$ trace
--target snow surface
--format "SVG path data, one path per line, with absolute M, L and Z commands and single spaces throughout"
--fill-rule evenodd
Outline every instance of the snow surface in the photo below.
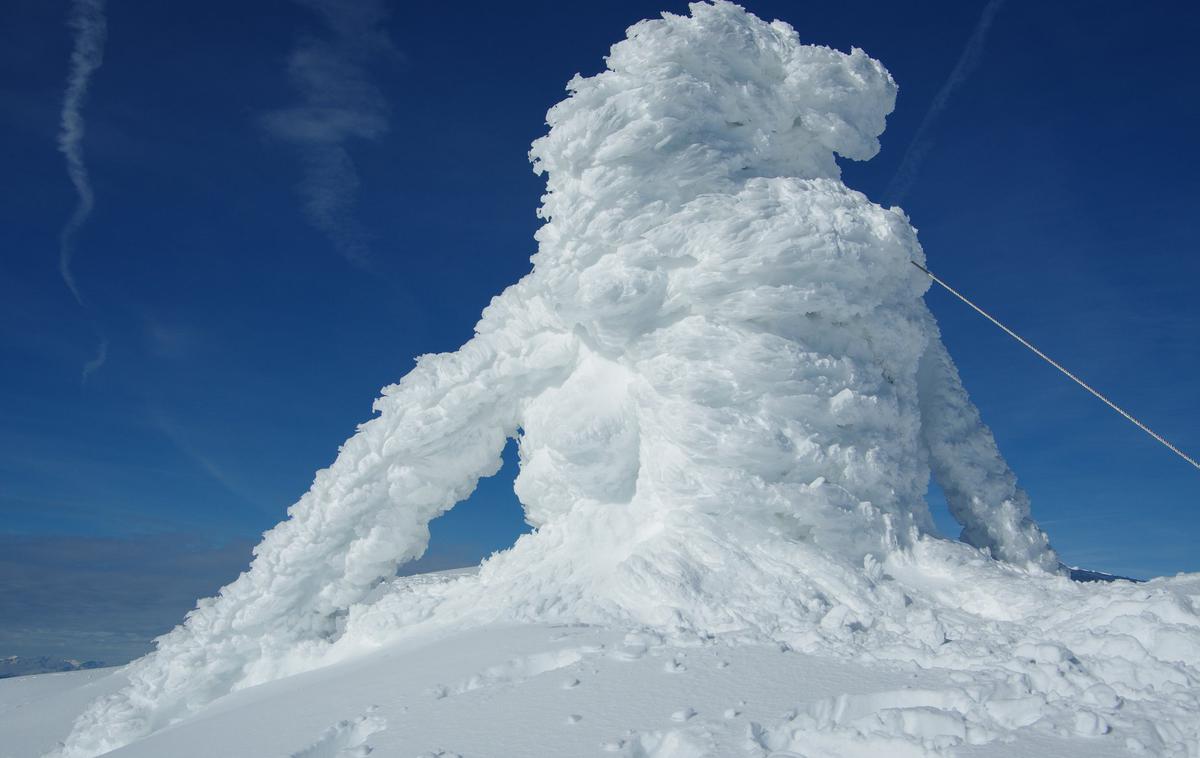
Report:
M 465 755 L 577 755 L 603 748 L 634 756 L 768 755 L 898 755 L 985 754 L 1062 754 L 1086 738 L 1086 750 L 1200 756 L 1200 577 L 1080 585 L 1069 580 L 966 392 L 922 298 L 929 281 L 908 262 L 926 260 L 904 212 L 881 207 L 842 184 L 835 156 L 863 161 L 874 155 L 897 89 L 886 69 L 862 52 L 802 45 L 792 28 L 721 1 L 633 26 L 597 76 L 573 79 L 529 155 L 547 181 L 533 272 L 491 301 L 469 342 L 456 352 L 428 356 L 376 402 L 376 411 L 259 546 L 250 569 L 158 641 L 157 651 L 123 669 L 121 685 L 83 710 L 55 755 L 81 758 L 124 747 L 119 755 L 264 755 L 307 729 L 291 755 L 409 754 L 421 735 L 460 735 L 437 744 Z M 522 461 L 515 488 L 534 531 L 471 574 L 395 580 L 396 568 L 426 549 L 429 523 L 501 468 L 501 449 L 515 436 Z M 580 683 L 515 701 L 524 715 L 470 721 L 503 682 L 568 682 Z M 670 696 L 638 695 L 724 655 L 757 673 L 737 682 L 700 678 Z M 945 492 L 966 543 L 937 537 L 924 498 L 931 471 Z M 617 685 L 588 709 L 558 713 L 586 685 L 589 665 Z M 546 643 L 551 625 L 567 625 L 588 641 L 570 652 Z M 414 686 L 435 687 L 427 701 L 476 703 L 434 711 L 415 706 Z M 744 718 L 755 701 L 796 710 Z M 519 743 L 499 741 L 508 723 L 523 726 Z M 635 666 L 619 667 L 625 648 L 644 649 Z M 458 655 L 477 669 L 450 681 Z M 292 713 L 314 713 L 312 729 L 298 727 Z
M 965 669 L 875 659 L 868 653 L 852 658 L 799 652 L 784 645 L 722 638 L 685 640 L 646 629 L 620 629 L 612 626 L 496 623 L 409 638 L 351 659 L 233 693 L 171 726 L 112 753 L 118 758 L 328 758 L 372 755 L 411 758 L 479 758 L 487 756 L 625 756 L 629 758 L 773 757 L 840 758 L 906 758 L 919 756 L 1096 758 L 1171 754 L 1162 736 L 1187 724 L 1168 712 L 1153 726 L 1128 688 L 1086 683 L 1085 671 L 1095 660 L 1063 661 L 1061 646 L 1032 649 L 985 665 L 981 654 Z M 51 746 L 87 698 L 122 687 L 123 674 L 107 670 L 0 680 L 0 758 L 28 758 Z M 417 582 L 442 586 L 472 577 L 440 575 L 398 579 L 394 590 Z M 1133 595 L 1145 587 L 1123 582 L 1128 607 L 1154 609 Z M 1148 670 L 1146 683 L 1160 675 Z M 1161 693 L 1171 687 L 1159 678 Z

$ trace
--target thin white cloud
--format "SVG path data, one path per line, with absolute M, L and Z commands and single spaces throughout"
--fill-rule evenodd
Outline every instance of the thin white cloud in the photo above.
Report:
M 101 337 L 96 356 L 85 364 L 82 370 L 81 382 L 86 383 L 91 375 L 102 367 L 107 362 L 109 342 L 107 338 Z
M 85 132 L 85 123 L 82 112 L 92 74 L 102 63 L 106 32 L 106 24 L 103 0 L 74 0 L 68 23 L 75 34 L 70 66 L 62 108 L 58 145 L 65 158 L 68 175 L 76 191 L 78 205 L 61 231 L 59 269 L 64 282 L 81 306 L 84 302 L 71 267 L 77 233 L 93 210 L 94 195 L 84 161 L 82 140 Z
M 1005 0 L 989 0 L 982 13 L 955 66 L 933 100 L 908 147 L 896 172 L 885 191 L 885 197 L 888 204 L 901 203 L 915 181 L 921 164 L 933 146 L 932 131 L 954 92 L 970 75 L 977 66 L 982 56 L 987 36 L 995 17 Z
M 79 231 L 90 215 L 94 206 L 94 194 L 84 160 L 83 149 L 85 122 L 82 112 L 92 75 L 102 64 L 107 31 L 103 0 L 73 0 L 67 25 L 74 31 L 74 42 L 61 112 L 58 146 L 65 159 L 67 173 L 77 195 L 76 207 L 59 234 L 59 270 L 64 283 L 80 306 L 85 305 L 80 288 L 73 273 L 72 260 Z M 96 356 L 83 366 L 81 382 L 86 383 L 91 375 L 105 364 L 108 354 L 108 340 L 101 335 Z
M 288 75 L 302 102 L 266 113 L 261 120 L 262 127 L 271 135 L 296 147 L 300 152 L 303 174 L 298 190 L 309 222 L 326 236 L 342 256 L 358 266 L 369 267 L 368 234 L 354 212 L 361 180 L 346 146 L 353 139 L 375 140 L 388 130 L 388 102 L 367 75 L 367 65 L 376 58 L 396 56 L 396 52 L 384 29 L 385 10 L 378 0 L 347 3 L 336 0 L 296 0 L 319 17 L 328 33 L 324 38 L 305 37 L 299 41 L 289 57 Z

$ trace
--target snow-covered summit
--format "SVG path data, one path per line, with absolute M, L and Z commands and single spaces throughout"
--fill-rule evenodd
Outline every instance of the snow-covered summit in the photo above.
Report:
M 499 621 L 568 622 L 649 629 L 679 643 L 765 641 L 825 655 L 957 667 L 975 676 L 980 738 L 995 739 L 1014 726 L 986 709 L 984 699 L 1038 698 L 1044 712 L 1070 713 L 1083 693 L 1099 685 L 1134 703 L 1120 715 L 1143 734 L 1152 712 L 1185 714 L 1195 705 L 1200 643 L 1194 580 L 1083 588 L 1070 582 L 965 391 L 922 297 L 929 283 L 910 263 L 925 258 L 904 212 L 881 207 L 841 183 L 835 156 L 864 160 L 874 155 L 896 87 L 884 68 L 865 54 L 803 45 L 790 25 L 765 22 L 730 3 L 718 2 L 633 26 L 596 77 L 574 79 L 530 155 L 547 180 L 533 271 L 487 306 L 472 340 L 455 352 L 428 356 L 376 402 L 376 412 L 257 548 L 252 566 L 127 669 L 128 685 L 85 710 L 61 751 L 66 757 L 93 756 L 154 733 L 235 690 L 357 656 L 385 645 Z M 393 581 L 397 567 L 425 551 L 429 523 L 500 468 L 503 445 L 514 436 L 520 442 L 521 472 L 514 486 L 535 532 L 454 581 Z M 924 496 L 933 471 L 970 545 L 936 537 Z M 1195 742 L 1195 726 L 1152 738 L 1172 749 Z M 1128 669 L 1106 661 L 1131 638 L 1139 646 Z

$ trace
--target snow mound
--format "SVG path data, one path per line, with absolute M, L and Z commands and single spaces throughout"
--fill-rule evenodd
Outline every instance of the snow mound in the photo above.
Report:
M 835 158 L 872 158 L 897 89 L 886 69 L 865 54 L 804 45 L 788 24 L 764 22 L 733 4 L 719 2 L 632 26 L 596 77 L 574 77 L 529 155 L 547 181 L 532 272 L 489 304 L 471 341 L 455 352 L 428 356 L 375 403 L 376 417 L 362 425 L 281 523 L 264 536 L 249 570 L 158 641 L 158 650 L 125 669 L 130 685 L 85 710 L 59 752 L 70 758 L 98 755 L 156 732 L 235 690 L 343 660 L 397 641 L 500 621 L 591 623 L 641 628 L 681 643 L 764 641 L 823 655 L 962 670 L 964 687 L 899 708 L 850 701 L 819 706 L 800 719 L 824 730 L 931 749 L 964 741 L 989 741 L 1046 717 L 1098 736 L 1117 729 L 1160 754 L 1196 755 L 1200 641 L 1197 578 L 1081 586 L 1070 582 L 965 390 L 922 298 L 929 282 L 910 263 L 925 258 L 904 212 L 880 207 L 842 183 Z M 479 479 L 499 471 L 504 444 L 518 438 L 522 468 L 515 487 L 534 531 L 472 573 L 447 581 L 394 580 L 396 567 L 426 550 L 429 521 L 471 494 Z M 945 492 L 968 545 L 937 538 L 923 497 L 932 471 Z M 646 755 L 689 755 L 699 749 L 685 731 L 647 737 Z M 764 749 L 821 749 L 780 725 L 750 735 Z M 538 659 L 492 675 L 514 676 L 555 663 Z

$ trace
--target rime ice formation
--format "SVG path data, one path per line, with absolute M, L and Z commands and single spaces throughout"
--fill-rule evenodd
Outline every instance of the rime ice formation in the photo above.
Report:
M 454 353 L 429 355 L 375 403 L 376 417 L 362 425 L 280 524 L 265 535 L 249 570 L 158 641 L 157 651 L 128 667 L 129 687 L 89 707 L 62 748 L 63 756 L 92 756 L 155 732 L 230 691 L 344 658 L 393 640 L 487 621 L 529 619 L 643 626 L 683 639 L 771 639 L 803 650 L 996 672 L 989 698 L 1037 697 L 1049 709 L 1099 685 L 1160 709 L 1154 689 L 1166 680 L 1194 688 L 1199 646 L 1194 595 L 1180 584 L 1083 588 L 1057 575 L 1058 561 L 963 387 L 922 298 L 929 282 L 909 262 L 925 260 L 914 231 L 900 209 L 885 209 L 842 184 L 835 156 L 864 161 L 874 155 L 897 89 L 883 65 L 864 54 L 803 45 L 787 23 L 765 23 L 736 6 L 720 2 L 633 26 L 596 77 L 575 77 L 531 152 L 535 171 L 548 177 L 533 271 L 490 303 L 469 342 Z M 535 531 L 485 563 L 478 575 L 443 583 L 393 582 L 396 567 L 425 551 L 429 523 L 499 469 L 506 439 L 519 438 L 521 470 L 514 486 Z M 924 495 L 932 470 L 945 492 L 969 546 L 934 537 Z M 1130 634 L 1139 642 L 1138 672 L 1095 664 Z M 1043 660 L 1056 674 L 1016 680 L 1006 661 Z M 1112 606 L 1108 629 L 1089 627 L 1089 615 Z

